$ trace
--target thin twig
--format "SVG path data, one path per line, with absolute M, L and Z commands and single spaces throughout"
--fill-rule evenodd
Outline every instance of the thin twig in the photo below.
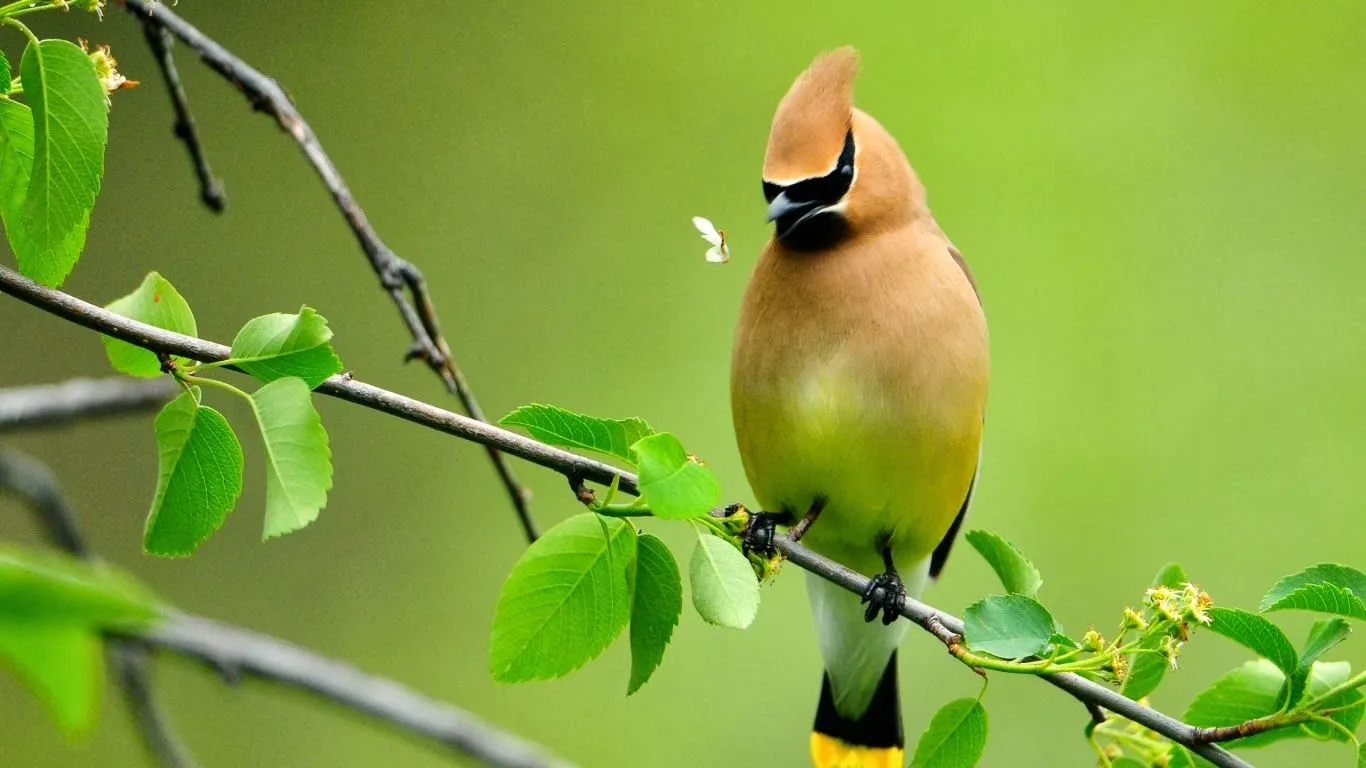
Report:
M 130 631 L 127 635 L 155 648 L 201 660 L 231 681 L 248 675 L 301 689 L 320 698 L 392 724 L 408 732 L 430 739 L 452 750 L 500 768 L 570 768 L 570 764 L 547 753 L 544 749 L 500 730 L 451 705 L 437 701 L 385 678 L 369 675 L 349 665 L 284 641 L 205 618 L 175 613 L 162 622 L 145 630 Z
M 189 107 L 187 95 L 181 82 L 172 52 L 174 38 L 164 27 L 149 21 L 144 21 L 143 28 L 146 39 L 159 66 L 168 89 L 176 116 L 173 128 L 176 137 L 183 142 L 188 152 L 200 186 L 200 196 L 203 203 L 213 212 L 220 213 L 225 209 L 227 200 L 224 188 L 220 180 L 214 176 L 200 141 L 195 121 Z
M 111 640 L 107 645 L 107 653 L 131 713 L 147 750 L 169 768 L 193 768 L 195 761 L 174 732 L 157 702 L 150 680 L 145 651 L 135 640 Z M 35 512 L 51 540 L 64 551 L 88 561 L 97 561 L 81 534 L 75 515 L 58 489 L 55 479 L 47 466 L 16 451 L 0 449 L 0 489 L 8 488 L 23 498 Z
M 126 377 L 111 377 L 103 379 L 72 379 L 62 383 L 0 389 L 0 434 L 35 427 L 49 427 L 74 421 L 155 410 L 175 396 L 177 392 L 174 382 L 169 379 L 133 379 Z
M 257 110 L 269 114 L 295 140 L 324 183 L 413 338 L 406 359 L 422 359 L 440 377 L 448 391 L 456 395 L 468 415 L 480 421 L 487 421 L 474 393 L 454 361 L 422 273 L 412 263 L 398 256 L 382 241 L 312 129 L 276 81 L 257 70 L 155 0 L 117 0 L 147 28 L 150 42 L 153 27 L 173 35 L 194 51 L 212 69 L 234 84 Z M 528 540 L 533 542 L 539 534 L 529 509 L 530 493 L 517 479 L 504 457 L 486 445 L 492 463 L 510 499 Z M 175 70 L 163 66 L 169 80 Z M 177 111 L 183 103 L 183 90 L 177 101 Z
M 620 491 L 638 496 L 638 479 L 632 473 L 352 379 L 335 375 L 316 390 L 511 454 L 561 473 L 573 483 L 590 480 L 607 486 L 615 482 Z M 59 291 L 44 287 L 0 266 L 0 291 L 78 324 L 152 350 L 209 362 L 227 359 L 228 349 L 221 345 L 159 329 L 119 316 Z M 1252 768 L 1247 763 L 1215 745 L 1198 742 L 1195 728 L 1073 673 L 1061 673 L 1038 676 L 1087 705 L 1091 713 L 1099 706 L 1151 729 L 1188 748 L 1222 768 Z M 870 579 L 782 537 L 776 538 L 777 546 L 793 564 L 861 595 Z M 937 634 L 941 639 L 963 634 L 961 620 L 918 601 L 908 599 L 902 614 L 931 633 L 944 628 L 952 635 Z

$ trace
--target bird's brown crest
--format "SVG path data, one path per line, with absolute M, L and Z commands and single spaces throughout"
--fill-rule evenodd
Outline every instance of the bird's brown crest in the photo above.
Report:
M 859 69 L 859 56 L 854 48 L 846 46 L 820 55 L 796 80 L 778 106 L 773 122 L 763 166 L 763 178 L 770 181 L 785 182 L 829 173 L 840 154 L 847 133 L 850 129 L 853 111 L 852 85 Z

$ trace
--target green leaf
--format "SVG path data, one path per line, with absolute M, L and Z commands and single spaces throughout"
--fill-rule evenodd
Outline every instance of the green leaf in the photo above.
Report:
M 1300 656 L 1298 665 L 1290 679 L 1288 697 L 1288 703 L 1293 706 L 1298 703 L 1305 688 L 1312 665 L 1326 652 L 1344 640 L 1351 632 L 1350 624 L 1343 618 L 1335 616 L 1328 619 L 1316 621 L 1311 628 L 1305 647 Z
M 706 516 L 716 504 L 720 495 L 719 482 L 711 471 L 689 455 L 674 435 L 664 432 L 645 437 L 631 447 L 639 473 L 639 486 L 648 507 L 655 516 L 663 518 L 689 518 Z
M 97 635 L 79 624 L 68 623 L 13 621 L 0 621 L 0 655 L 20 679 L 46 707 L 53 718 L 64 731 L 75 734 L 87 732 L 93 723 L 99 700 L 102 678 L 101 641 Z
M 4 93 L 8 93 L 11 85 L 13 76 L 10 62 L 3 52 L 0 52 L 0 88 L 2 88 Z
M 690 582 L 694 607 L 704 620 L 711 624 L 741 629 L 748 627 L 756 617 L 760 600 L 758 580 L 747 559 L 731 542 L 714 535 L 699 532 L 698 541 L 691 556 L 690 569 Z
M 1149 695 L 1161 684 L 1169 664 L 1165 654 L 1160 652 L 1162 637 L 1158 635 L 1144 637 L 1139 647 L 1143 652 L 1129 654 L 1129 670 L 1121 689 L 1122 695 L 1137 700 Z
M 1366 744 L 1362 744 L 1358 749 L 1357 764 L 1357 768 L 1366 768 Z
M 251 397 L 263 440 L 266 460 L 266 508 L 263 532 L 263 540 L 301 529 L 315 520 L 327 501 L 327 493 L 332 484 L 332 467 L 328 436 L 312 403 L 308 385 L 300 377 L 280 378 L 260 387 Z
M 106 308 L 113 313 L 163 329 L 190 336 L 197 336 L 197 327 L 194 316 L 188 304 L 169 281 L 156 272 L 150 272 L 135 291 L 108 304 Z M 110 363 L 117 371 L 136 377 L 153 378 L 162 374 L 161 366 L 155 353 L 121 340 L 105 336 L 103 340 Z
M 977 699 L 964 698 L 949 702 L 937 712 L 918 741 L 910 768 L 971 768 L 977 764 L 984 750 L 988 731 L 987 712 Z
M 101 186 L 108 133 L 108 106 L 106 94 L 90 59 L 78 46 L 66 40 L 54 39 L 29 44 L 23 55 L 20 68 L 25 95 L 32 109 L 34 121 L 34 161 L 24 204 L 21 241 L 15 244 L 21 272 L 49 287 L 58 287 L 74 266 L 83 247 L 88 220 Z
M 1356 569 L 1341 565 L 1327 563 L 1313 566 L 1279 580 L 1263 598 L 1260 608 L 1263 612 L 1288 609 L 1300 609 L 1341 615 L 1351 618 L 1366 619 L 1366 575 Z
M 559 677 L 573 671 L 601 653 L 626 626 L 632 609 L 631 574 L 635 564 L 636 544 L 635 529 L 623 520 L 586 513 L 571 517 L 550 529 L 524 552 L 502 588 L 493 623 L 490 654 L 491 671 L 496 680 L 507 683 Z
M 242 327 L 232 343 L 231 356 L 239 367 L 262 382 L 269 382 L 291 376 L 303 379 L 311 390 L 344 368 L 329 342 L 333 335 L 325 318 L 305 305 L 297 314 L 274 313 L 253 318 Z
M 640 534 L 637 544 L 636 577 L 630 620 L 630 640 L 632 661 L 628 695 L 637 691 L 649 678 L 662 660 L 666 647 L 679 620 L 682 608 L 682 589 L 680 573 L 675 560 L 668 548 L 661 540 L 651 534 Z
M 592 417 L 545 404 L 532 404 L 520 407 L 500 420 L 499 425 L 506 427 L 522 427 L 533 438 L 550 444 L 567 448 L 593 451 L 628 462 L 634 461 L 629 448 L 641 439 L 654 433 L 647 423 L 637 418 L 615 420 Z
M 164 556 L 187 556 L 221 526 L 242 491 L 243 454 L 236 436 L 224 417 L 215 409 L 200 405 L 198 388 L 180 396 L 165 406 L 154 422 L 159 454 L 159 467 L 157 488 L 144 532 L 144 547 L 148 553 Z
M 68 732 L 84 732 L 91 726 L 100 697 L 101 674 L 101 628 L 139 626 L 152 620 L 161 610 L 153 597 L 140 585 L 111 568 L 90 565 L 69 557 L 0 547 L 0 657 L 48 709 L 58 724 Z
M 0 99 L 0 215 L 5 225 L 12 249 L 17 253 L 20 249 L 14 245 L 16 227 L 21 226 L 22 211 L 33 163 L 33 123 L 31 111 L 28 106 L 10 99 Z
M 1167 768 L 1198 768 L 1195 759 L 1188 750 L 1181 746 L 1173 744 L 1169 757 Z
M 1030 561 L 1012 544 L 996 534 L 980 529 L 967 532 L 965 539 L 980 553 L 997 574 L 1006 590 L 1011 593 L 1035 597 L 1043 582 L 1040 573 Z
M 970 649 L 988 653 L 1004 659 L 1019 659 L 1036 654 L 1047 645 L 1055 630 L 1054 619 L 1045 607 L 1033 599 L 1022 595 L 990 596 L 968 607 L 964 616 L 964 637 Z
M 1207 610 L 1212 620 L 1208 627 L 1211 631 L 1224 636 L 1246 647 L 1275 664 L 1286 676 L 1294 674 L 1299 662 L 1297 653 L 1289 640 L 1278 627 L 1262 616 L 1235 608 L 1215 606 Z
M 1181 565 L 1174 563 L 1169 563 L 1162 568 L 1154 578 L 1152 586 L 1157 587 L 1165 586 L 1173 589 L 1184 587 L 1190 580 Z
M 153 617 L 160 610 L 158 602 L 146 588 L 123 573 L 107 566 L 93 566 L 65 555 L 25 550 L 10 546 L 0 546 L 0 622 L 12 620 L 76 622 L 100 627 L 140 623 Z
M 1279 712 L 1285 675 L 1266 659 L 1258 659 L 1244 664 L 1220 678 L 1192 702 L 1183 719 L 1195 727 L 1213 727 L 1233 725 Z M 1305 724 L 1280 728 L 1231 742 L 1230 746 L 1255 747 L 1290 738 L 1312 736 L 1320 732 L 1323 737 L 1344 740 L 1345 736 L 1335 730 Z M 1311 667 L 1309 690 L 1311 695 L 1319 695 L 1346 679 L 1351 667 L 1345 662 L 1318 662 Z M 1363 697 L 1355 690 L 1336 698 L 1331 705 L 1338 710 L 1328 716 L 1353 732 L 1362 718 L 1362 708 L 1354 705 Z

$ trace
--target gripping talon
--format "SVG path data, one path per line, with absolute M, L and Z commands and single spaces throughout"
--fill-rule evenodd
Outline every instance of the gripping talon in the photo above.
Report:
M 754 551 L 764 557 L 770 557 L 775 553 L 774 540 L 776 533 L 777 520 L 778 515 L 764 512 L 753 513 L 742 535 L 742 553 L 747 556 Z
M 882 624 L 889 625 L 899 617 L 905 606 L 907 595 L 903 582 L 895 571 L 888 571 L 873 578 L 862 594 L 861 602 L 868 604 L 863 617 L 869 623 L 880 613 L 882 613 Z

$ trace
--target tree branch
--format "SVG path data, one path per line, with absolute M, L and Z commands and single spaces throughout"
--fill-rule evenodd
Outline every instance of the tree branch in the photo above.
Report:
M 188 152 L 199 183 L 201 200 L 212 212 L 221 213 L 226 207 L 226 195 L 221 181 L 215 177 L 205 155 L 192 114 L 189 108 L 187 95 L 181 82 L 172 52 L 174 39 L 164 27 L 149 21 L 143 21 L 144 34 L 160 68 L 177 117 L 173 127 L 175 136 L 183 142 Z
M 0 389 L 0 434 L 36 427 L 48 427 L 74 421 L 155 410 L 180 392 L 171 380 L 163 378 L 147 380 L 124 377 L 111 377 L 102 379 L 74 379 L 55 384 Z
M 107 646 L 107 653 L 146 749 L 169 768 L 192 768 L 196 763 L 171 728 L 156 700 L 147 666 L 145 649 L 135 641 L 113 640 Z M 51 540 L 65 551 L 88 561 L 96 561 L 81 533 L 75 516 L 60 492 L 50 470 L 43 464 L 15 451 L 0 449 L 0 489 L 7 488 L 21 496 L 35 512 Z
M 571 768 L 571 764 L 546 753 L 542 748 L 496 728 L 451 705 L 430 698 L 390 680 L 363 673 L 352 666 L 271 637 L 196 616 L 175 613 L 158 625 L 122 635 L 154 648 L 201 660 L 232 682 L 242 676 L 256 677 L 300 689 L 317 697 L 390 723 L 408 732 L 430 739 L 456 752 L 502 768 Z
M 399 257 L 381 240 L 312 129 L 280 86 L 271 78 L 258 71 L 155 0 L 117 0 L 126 10 L 141 21 L 170 85 L 178 116 L 177 131 L 190 147 L 202 180 L 208 171 L 196 141 L 186 137 L 194 135 L 183 93 L 168 48 L 163 52 L 157 45 L 169 33 L 194 50 L 209 67 L 231 82 L 245 95 L 255 109 L 273 116 L 282 129 L 293 138 L 324 183 L 413 338 L 406 359 L 422 359 L 440 377 L 448 391 L 456 395 L 468 415 L 482 422 L 487 420 L 469 384 L 454 361 L 423 275 L 413 264 Z M 504 457 L 486 445 L 491 462 L 510 499 L 528 540 L 533 542 L 539 533 L 529 510 L 530 492 L 518 481 Z M 180 126 L 190 126 L 182 135 Z
M 316 391 L 507 453 L 567 475 L 574 475 L 597 483 L 608 484 L 620 471 L 607 464 L 560 449 L 474 419 L 338 374 L 320 385 Z M 0 291 L 74 323 L 154 351 L 207 362 L 227 360 L 230 351 L 227 346 L 175 333 L 126 318 L 60 291 L 44 287 L 0 264 Z M 623 491 L 637 494 L 633 479 L 620 485 Z
M 336 375 L 316 390 L 505 452 L 561 473 L 573 483 L 589 480 L 608 486 L 616 479 L 619 490 L 638 496 L 638 480 L 634 474 L 355 380 Z M 211 362 L 227 359 L 228 349 L 218 344 L 158 329 L 117 315 L 56 290 L 46 288 L 0 266 L 0 291 L 84 326 L 155 351 Z M 1074 696 L 1093 712 L 1099 706 L 1146 727 L 1199 754 L 1221 768 L 1252 768 L 1249 764 L 1215 745 L 1199 741 L 1195 728 L 1073 673 L 1041 674 L 1042 679 Z M 852 592 L 862 594 L 870 579 L 786 539 L 778 536 L 777 547 L 794 564 Z M 961 635 L 963 628 L 961 620 L 918 601 L 908 600 L 901 614 L 952 647 L 953 635 Z

